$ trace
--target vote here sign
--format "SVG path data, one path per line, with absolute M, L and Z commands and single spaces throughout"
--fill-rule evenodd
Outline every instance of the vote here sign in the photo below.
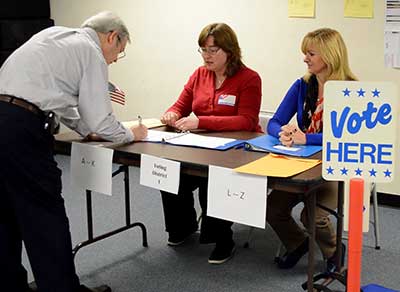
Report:
M 325 85 L 324 92 L 323 137 L 323 177 L 327 180 L 348 180 L 354 177 L 358 177 L 370 182 L 389 182 L 393 180 L 395 168 L 395 157 L 399 151 L 396 145 L 396 137 L 399 131 L 399 99 L 397 95 L 397 89 L 394 84 L 385 82 L 328 81 Z

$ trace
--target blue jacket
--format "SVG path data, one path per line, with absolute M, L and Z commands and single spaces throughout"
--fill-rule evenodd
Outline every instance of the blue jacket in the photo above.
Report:
M 289 123 L 293 116 L 297 113 L 297 117 L 296 117 L 298 126 L 301 130 L 303 128 L 303 124 L 302 119 L 304 103 L 305 98 L 307 89 L 307 83 L 301 78 L 295 81 L 288 91 L 271 120 L 269 122 L 267 128 L 267 132 L 271 135 L 279 138 L 279 132 L 281 131 L 281 127 Z M 306 134 L 306 145 L 322 145 L 322 133 L 317 133 L 313 134 Z

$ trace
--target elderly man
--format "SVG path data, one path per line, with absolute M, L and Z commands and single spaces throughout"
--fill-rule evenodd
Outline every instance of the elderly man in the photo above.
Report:
M 27 274 L 21 262 L 22 241 L 24 242 L 39 292 L 51 292 L 112 291 L 107 285 L 91 289 L 80 284 L 73 264 L 71 237 L 63 199 L 61 195 L 61 172 L 58 168 L 53 156 L 54 130 L 60 122 L 84 136 L 94 133 L 97 137 L 116 142 L 129 142 L 142 139 L 147 136 L 147 128 L 141 125 L 126 129 L 113 115 L 108 92 L 108 66 L 123 56 L 126 44 L 130 41 L 129 33 L 121 18 L 110 12 L 102 12 L 86 20 L 80 29 L 53 27 L 44 30 L 35 35 L 9 57 L 0 69 L 0 168 L 0 252 L 1 264 L 0 281 L 2 291 L 24 292 L 30 291 L 27 284 Z

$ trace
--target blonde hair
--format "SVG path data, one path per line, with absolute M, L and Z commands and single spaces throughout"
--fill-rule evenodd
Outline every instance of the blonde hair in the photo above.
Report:
M 322 59 L 327 66 L 327 80 L 357 80 L 356 76 L 352 72 L 349 67 L 347 50 L 343 39 L 338 31 L 328 28 L 321 28 L 308 33 L 303 39 L 301 46 L 302 53 L 306 54 L 310 47 L 314 47 L 319 53 Z M 307 83 L 311 75 L 312 74 L 308 73 L 303 78 Z

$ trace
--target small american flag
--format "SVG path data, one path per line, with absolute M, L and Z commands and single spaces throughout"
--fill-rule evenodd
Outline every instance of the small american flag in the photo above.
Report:
M 122 105 L 125 105 L 125 93 L 119 88 L 117 86 L 110 82 L 108 82 L 108 87 L 109 93 L 111 100 L 112 101 Z

